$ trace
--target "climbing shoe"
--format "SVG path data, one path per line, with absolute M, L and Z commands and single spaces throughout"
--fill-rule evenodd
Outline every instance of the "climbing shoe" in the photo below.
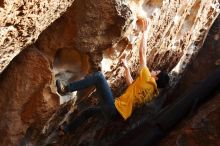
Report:
M 56 81 L 57 92 L 61 95 L 65 95 L 68 91 L 67 86 L 66 86 L 61 82 L 63 81 L 60 81 L 59 79 L 57 80 Z

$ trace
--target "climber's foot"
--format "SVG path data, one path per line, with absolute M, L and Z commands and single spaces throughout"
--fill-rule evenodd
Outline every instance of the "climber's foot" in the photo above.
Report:
M 68 91 L 67 86 L 66 86 L 61 82 L 63 81 L 60 81 L 59 79 L 57 80 L 56 81 L 57 92 L 61 95 L 65 95 Z

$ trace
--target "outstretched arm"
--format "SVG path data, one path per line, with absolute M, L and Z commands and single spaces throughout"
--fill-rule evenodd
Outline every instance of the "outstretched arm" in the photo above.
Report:
M 139 26 L 142 32 L 142 36 L 141 41 L 139 48 L 140 63 L 140 68 L 146 67 L 146 35 L 145 31 L 147 26 L 146 22 L 147 23 L 146 21 L 142 19 L 140 24 L 139 25 L 141 26 Z
M 140 63 L 140 68 L 146 67 L 146 44 L 145 40 L 146 42 L 145 33 L 143 32 L 140 45 L 139 49 Z
M 133 80 L 132 75 L 131 77 L 130 71 L 128 67 L 127 62 L 124 57 L 122 60 L 121 58 L 121 60 L 123 64 L 123 66 L 125 70 L 125 76 L 127 85 L 128 85 L 132 84 Z

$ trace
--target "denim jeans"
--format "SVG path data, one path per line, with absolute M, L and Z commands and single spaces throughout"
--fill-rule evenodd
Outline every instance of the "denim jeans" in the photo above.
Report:
M 105 117 L 105 118 L 110 119 L 117 115 L 118 113 L 116 109 L 114 104 L 114 100 L 111 89 L 110 88 L 105 78 L 101 72 L 94 72 L 82 80 L 76 81 L 67 85 L 69 93 L 70 92 L 72 92 L 90 87 L 91 86 L 95 85 L 96 89 L 100 96 L 100 107 L 91 107 L 81 112 L 78 117 L 72 118 L 71 117 L 70 123 L 64 128 L 66 132 L 72 130 L 81 124 L 90 117 L 96 113 L 102 112 Z

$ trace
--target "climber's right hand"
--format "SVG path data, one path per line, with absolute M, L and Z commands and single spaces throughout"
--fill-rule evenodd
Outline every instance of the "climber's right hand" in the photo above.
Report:
M 143 32 L 145 31 L 147 27 L 147 23 L 145 19 L 143 18 L 138 18 L 138 21 L 137 19 L 136 24 L 140 31 Z

